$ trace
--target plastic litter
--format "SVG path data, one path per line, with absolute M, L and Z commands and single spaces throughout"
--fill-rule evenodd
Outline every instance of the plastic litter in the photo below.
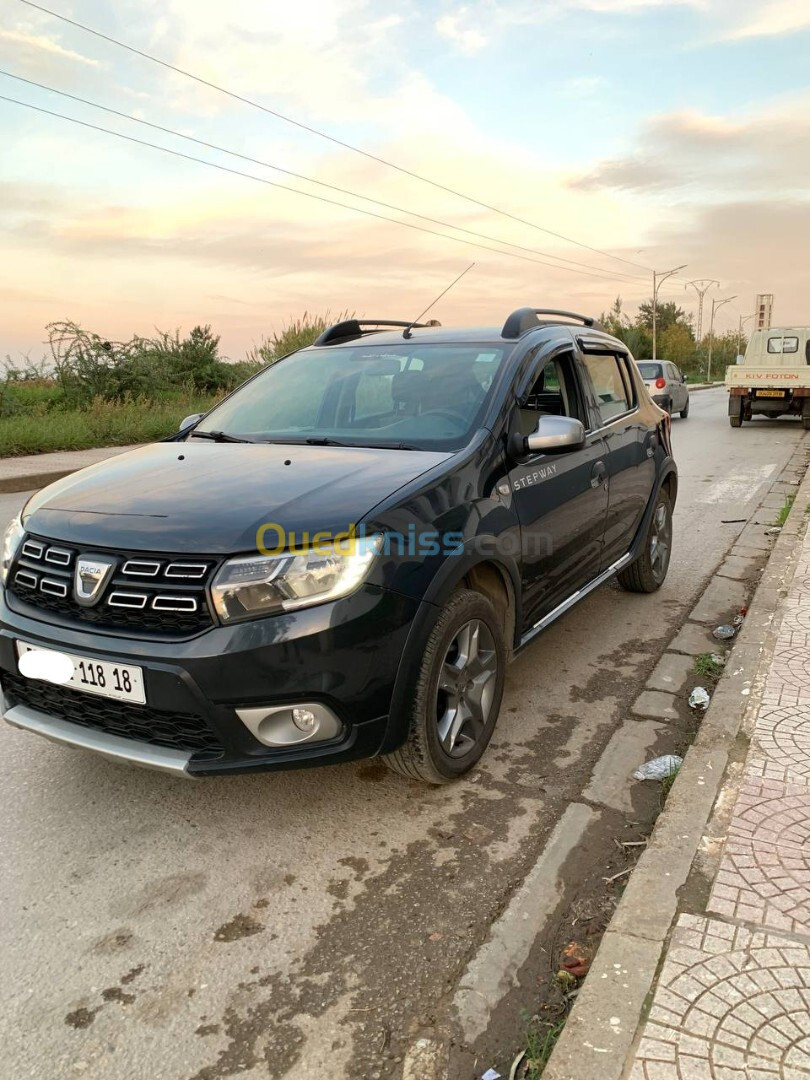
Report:
M 633 774 L 633 778 L 640 780 L 663 780 L 677 773 L 684 760 L 678 755 L 665 755 L 642 764 Z
M 710 696 L 707 690 L 703 687 L 698 686 L 694 688 L 689 698 L 689 706 L 694 709 L 698 709 L 704 711 L 707 709 L 710 702 Z
M 717 653 L 712 653 L 711 658 L 712 662 L 721 667 L 725 666 L 726 662 L 726 658 L 724 655 Z
M 734 617 L 733 622 L 733 627 L 739 628 L 743 624 L 745 616 L 743 614 L 739 614 Z
M 497 1073 L 492 1067 L 482 1074 L 481 1080 L 501 1080 L 501 1074 Z
M 782 531 L 781 526 L 774 526 L 766 529 L 766 535 L 774 535 L 778 534 Z
M 736 630 L 734 626 L 726 624 L 717 627 L 713 632 L 713 637 L 720 640 L 732 639 L 736 634 Z

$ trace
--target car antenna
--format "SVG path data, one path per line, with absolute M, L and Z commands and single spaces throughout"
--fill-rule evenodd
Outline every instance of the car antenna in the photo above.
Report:
M 473 262 L 449 285 L 445 288 L 411 324 L 403 330 L 403 337 L 409 339 L 412 335 L 412 329 L 416 326 L 426 313 L 432 309 L 436 304 L 441 299 L 477 264 Z

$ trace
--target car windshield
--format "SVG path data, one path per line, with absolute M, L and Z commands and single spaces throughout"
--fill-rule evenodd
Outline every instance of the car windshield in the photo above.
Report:
M 658 363 L 646 362 L 640 362 L 638 365 L 642 378 L 646 380 L 653 380 L 662 377 L 662 365 Z
M 503 359 L 505 349 L 480 345 L 420 344 L 416 341 L 385 346 L 366 341 L 353 346 L 307 349 L 280 360 L 212 410 L 192 433 L 219 433 L 248 440 L 280 443 L 317 442 L 433 450 L 452 450 L 467 445 L 482 416 L 493 381 Z

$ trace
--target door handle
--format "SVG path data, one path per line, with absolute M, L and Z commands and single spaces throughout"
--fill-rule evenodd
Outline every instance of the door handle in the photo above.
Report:
M 600 460 L 595 463 L 592 469 L 591 480 L 591 486 L 594 490 L 599 488 L 602 484 L 606 482 L 608 474 L 604 462 Z

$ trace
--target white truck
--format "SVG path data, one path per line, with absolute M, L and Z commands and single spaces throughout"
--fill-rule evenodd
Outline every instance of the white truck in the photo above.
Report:
M 729 419 L 732 427 L 740 428 L 744 420 L 751 420 L 754 415 L 764 415 L 775 418 L 786 414 L 801 415 L 804 430 L 810 429 L 810 327 L 789 327 L 754 331 L 748 344 L 744 357 L 739 357 L 736 366 L 727 368 L 725 384 L 729 391 Z

